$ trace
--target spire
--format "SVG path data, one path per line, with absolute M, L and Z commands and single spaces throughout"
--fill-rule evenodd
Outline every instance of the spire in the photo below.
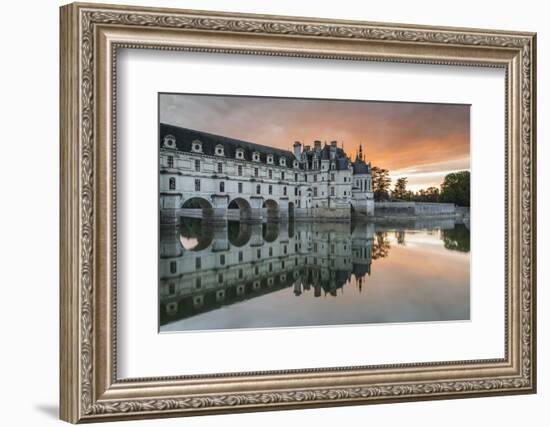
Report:
M 363 156 L 362 145 L 360 142 L 359 151 L 359 160 L 363 161 Z

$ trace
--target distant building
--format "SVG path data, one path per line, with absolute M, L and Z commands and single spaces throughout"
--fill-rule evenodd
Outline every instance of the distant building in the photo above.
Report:
M 334 141 L 324 145 L 319 141 L 315 141 L 313 147 L 294 142 L 293 152 L 166 124 L 160 124 L 160 195 L 161 223 L 175 223 L 184 212 L 190 210 L 200 210 L 202 216 L 214 221 L 232 219 L 246 220 L 285 219 L 289 217 L 302 218 L 331 219 L 335 220 L 349 218 L 352 213 L 359 216 L 371 216 L 374 211 L 371 168 L 364 158 L 361 147 L 353 162 Z

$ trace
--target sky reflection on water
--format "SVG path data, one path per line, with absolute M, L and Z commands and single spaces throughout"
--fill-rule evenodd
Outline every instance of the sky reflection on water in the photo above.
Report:
M 449 220 L 432 221 L 402 225 L 365 223 L 351 224 L 347 223 L 231 224 L 227 227 L 203 227 L 199 221 L 186 219 L 181 228 L 162 231 L 161 239 L 160 281 L 159 288 L 161 332 L 218 329 L 292 327 L 378 323 L 470 320 L 470 276 L 469 231 L 465 225 Z

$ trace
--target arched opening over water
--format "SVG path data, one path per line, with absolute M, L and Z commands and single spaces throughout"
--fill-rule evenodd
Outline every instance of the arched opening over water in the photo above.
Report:
M 265 200 L 263 204 L 263 208 L 265 208 L 266 212 L 266 217 L 268 221 L 275 221 L 279 219 L 279 206 L 278 204 L 275 200 L 271 199 L 267 199 L 269 200 Z
M 195 197 L 185 200 L 181 207 L 180 236 L 180 242 L 184 249 L 191 251 L 199 251 L 208 248 L 212 242 L 213 238 L 212 228 L 207 225 L 208 221 L 213 215 L 213 209 L 211 203 L 206 199 L 199 197 Z
M 183 211 L 184 216 L 203 218 L 208 215 L 212 215 L 213 209 L 212 204 L 207 200 L 201 197 L 193 197 L 191 198 L 185 199 L 181 207 Z
M 273 242 L 278 238 L 279 234 L 279 224 L 275 222 L 268 222 L 263 224 L 262 225 L 262 230 L 263 238 L 267 243 L 271 243 Z
M 244 223 L 237 221 L 228 221 L 228 237 L 229 241 L 233 246 L 237 247 L 241 247 L 247 244 L 250 240 L 252 233 L 252 226 L 248 223 Z
M 235 198 L 230 202 L 228 206 L 229 212 L 229 219 L 237 220 L 237 215 L 231 212 L 239 211 L 238 220 L 242 221 L 245 220 L 249 220 L 251 217 L 251 205 L 246 199 L 242 198 Z

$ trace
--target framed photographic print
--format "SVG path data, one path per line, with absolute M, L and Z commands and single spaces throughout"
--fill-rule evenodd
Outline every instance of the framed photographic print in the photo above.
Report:
M 435 27 L 73 3 L 61 8 L 61 418 L 72 423 L 111 420 L 527 393 L 536 391 L 535 122 L 535 33 Z

